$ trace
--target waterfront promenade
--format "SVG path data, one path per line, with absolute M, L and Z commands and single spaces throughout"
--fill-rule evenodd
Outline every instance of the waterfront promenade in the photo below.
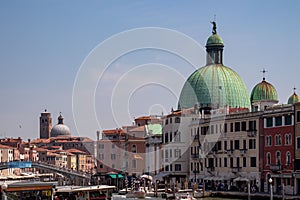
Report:
M 213 197 L 228 198 L 248 199 L 248 193 L 242 192 L 223 191 L 213 191 L 212 194 Z M 270 200 L 270 194 L 266 193 L 251 193 L 250 195 L 250 199 L 253 200 Z M 273 197 L 274 200 L 283 200 L 281 199 L 288 200 L 296 200 L 296 199 L 300 200 L 300 195 L 296 196 L 298 195 L 291 196 L 293 195 L 284 195 L 284 199 L 282 195 L 274 194 Z

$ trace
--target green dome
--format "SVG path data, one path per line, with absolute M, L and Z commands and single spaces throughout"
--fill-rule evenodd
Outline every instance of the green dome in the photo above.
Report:
M 181 92 L 180 97 L 178 104 L 178 109 L 194 107 L 195 104 L 198 103 L 203 106 L 221 107 L 225 105 L 231 107 L 235 107 L 250 108 L 249 94 L 245 85 L 243 81 L 237 73 L 231 69 L 221 64 L 211 64 L 213 65 L 208 65 L 197 70 L 188 78 Z
M 288 104 L 293 104 L 299 102 L 300 102 L 300 98 L 295 92 L 289 97 L 288 102 Z
M 277 101 L 278 103 L 277 92 L 274 86 L 266 81 L 264 79 L 262 82 L 257 84 L 253 89 L 251 93 L 251 102 L 260 101 Z
M 224 46 L 223 40 L 222 39 L 219 35 L 215 34 L 211 35 L 208 39 L 206 43 L 206 46 L 213 46 L 211 45 L 216 46 L 214 45 Z

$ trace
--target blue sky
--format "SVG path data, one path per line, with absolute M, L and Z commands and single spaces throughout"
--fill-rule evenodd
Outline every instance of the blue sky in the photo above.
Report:
M 74 0 L 56 1 L 18 1 L 10 0 L 0 2 L 0 103 L 0 137 L 10 137 L 35 138 L 39 136 L 39 114 L 46 108 L 51 112 L 55 122 L 60 111 L 64 115 L 66 124 L 70 127 L 74 136 L 78 134 L 75 127 L 72 110 L 72 92 L 77 73 L 86 56 L 100 43 L 112 36 L 126 30 L 145 27 L 159 27 L 171 29 L 184 33 L 204 46 L 207 39 L 211 33 L 211 22 L 216 14 L 218 33 L 222 38 L 225 44 L 224 55 L 224 64 L 237 72 L 243 79 L 250 93 L 252 88 L 262 80 L 261 68 L 267 68 L 266 80 L 270 82 L 276 87 L 280 103 L 286 103 L 288 98 L 292 94 L 294 85 L 300 91 L 299 71 L 300 22 L 300 1 L 285 1 L 110 1 L 78 1 Z M 111 92 L 116 83 L 124 73 L 138 65 L 149 63 L 154 61 L 174 66 L 186 79 L 193 70 L 190 66 L 179 58 L 165 52 L 145 50 L 124 55 L 113 63 L 103 85 L 99 85 L 96 92 L 96 111 L 101 128 L 114 128 L 121 125 L 115 123 L 109 109 Z M 129 101 L 128 109 L 131 117 L 146 115 L 159 104 L 158 108 L 168 113 L 172 107 L 177 107 L 175 96 L 164 89 L 152 85 L 136 90 Z M 80 135 L 94 136 L 96 131 L 91 129 L 91 133 L 80 133 Z M 129 119 L 119 120 L 124 125 L 130 124 Z

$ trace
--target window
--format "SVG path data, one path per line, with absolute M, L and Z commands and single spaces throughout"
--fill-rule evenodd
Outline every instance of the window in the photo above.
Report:
M 296 140 L 296 145 L 297 143 L 296 148 L 299 149 L 300 149 L 300 137 L 297 137 Z
M 243 167 L 247 167 L 246 157 L 243 157 Z
M 279 165 L 280 165 L 281 161 L 281 156 L 280 151 L 277 151 L 276 154 L 276 164 Z
M 265 164 L 270 165 L 271 163 L 271 155 L 269 151 L 266 155 L 267 161 L 267 163 Z
M 170 133 L 170 141 L 171 143 L 173 139 L 173 135 L 171 131 Z
M 282 116 L 278 116 L 276 117 L 275 118 L 275 126 L 282 126 Z
M 174 133 L 174 142 L 181 142 L 181 133 L 177 131 L 175 132 Z
M 250 167 L 256 167 L 256 157 L 250 157 Z
M 165 143 L 166 143 L 170 142 L 168 141 L 169 137 L 168 139 L 168 133 L 165 133 Z
M 249 121 L 249 131 L 256 131 L 257 130 L 256 127 L 256 122 L 254 119 L 253 121 Z
M 291 145 L 292 143 L 292 139 L 291 134 L 285 134 L 285 145 Z
M 227 141 L 224 141 L 224 150 L 227 150 Z
M 224 167 L 227 167 L 227 157 L 224 157 Z
M 115 144 L 112 144 L 112 149 L 116 148 L 115 147 Z
M 292 119 L 291 115 L 287 115 L 283 117 L 285 117 L 285 125 L 292 125 Z
M 132 153 L 137 153 L 136 145 L 134 145 L 136 144 L 132 145 Z
M 99 158 L 100 160 L 104 160 L 104 154 L 99 154 Z
M 235 132 L 239 132 L 240 130 L 240 122 L 235 122 Z
M 115 164 L 112 164 L 112 169 L 116 168 L 115 167 Z
M 233 132 L 233 123 L 230 123 L 230 132 Z
M 225 123 L 224 126 L 224 133 L 227 133 L 227 123 Z
M 247 149 L 246 144 L 246 140 L 243 140 L 243 149 Z
M 256 149 L 256 139 L 249 139 L 249 149 Z
M 99 145 L 99 149 L 104 149 L 104 144 L 100 143 Z
M 266 127 L 273 127 L 273 118 L 272 117 L 268 117 L 267 119 L 266 117 Z
M 170 158 L 172 158 L 172 150 L 171 148 L 169 154 Z
M 233 168 L 233 157 L 230 157 L 230 167 Z
M 291 156 L 290 152 L 287 152 L 286 155 L 286 165 L 290 165 L 291 163 Z
M 166 126 L 168 123 L 168 119 L 166 119 L 165 122 Z
M 297 111 L 297 122 L 300 122 L 300 111 Z
M 241 129 L 242 131 L 246 131 L 246 122 L 244 120 L 241 124 Z
M 276 146 L 280 146 L 281 144 L 281 135 L 275 135 L 275 144 Z
M 137 168 L 137 163 L 135 159 L 133 159 L 132 162 L 132 168 L 135 169 Z
M 180 123 L 180 117 L 176 117 L 175 119 L 175 123 Z
M 239 149 L 239 140 L 235 140 L 235 149 Z
M 111 160 L 115 160 L 116 158 L 116 154 L 111 154 Z
M 223 159 L 219 158 L 219 167 L 222 167 L 222 160 Z
M 266 142 L 265 146 L 272 146 L 272 136 L 266 136 Z
M 175 150 L 174 155 L 175 153 L 175 158 L 180 158 L 181 156 L 181 149 L 175 149 L 174 152 Z
M 181 171 L 181 164 L 175 164 L 175 171 Z
M 170 118 L 170 124 L 172 124 L 172 118 Z
M 233 140 L 231 140 L 230 143 L 230 150 L 231 150 L 235 149 L 233 147 Z
M 169 152 L 167 148 L 165 151 L 165 158 L 166 158 L 170 157 L 168 156 L 168 152 Z
M 193 171 L 193 163 L 191 163 L 190 166 L 191 166 L 190 170 Z M 175 168 L 176 170 L 176 167 Z

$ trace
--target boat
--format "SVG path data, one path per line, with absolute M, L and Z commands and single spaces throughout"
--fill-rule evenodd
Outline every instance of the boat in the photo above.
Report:
M 77 200 L 107 200 L 105 199 L 109 198 L 109 191 L 114 189 L 116 188 L 115 186 L 101 185 L 98 185 L 94 186 L 60 186 L 56 188 L 55 189 L 55 193 L 54 195 L 58 198 L 62 197 L 65 198 L 71 197 L 76 199 Z
M 140 188 L 137 190 L 132 191 L 127 194 L 126 193 L 126 198 L 145 198 L 146 196 L 146 191 L 144 191 L 144 190 Z

